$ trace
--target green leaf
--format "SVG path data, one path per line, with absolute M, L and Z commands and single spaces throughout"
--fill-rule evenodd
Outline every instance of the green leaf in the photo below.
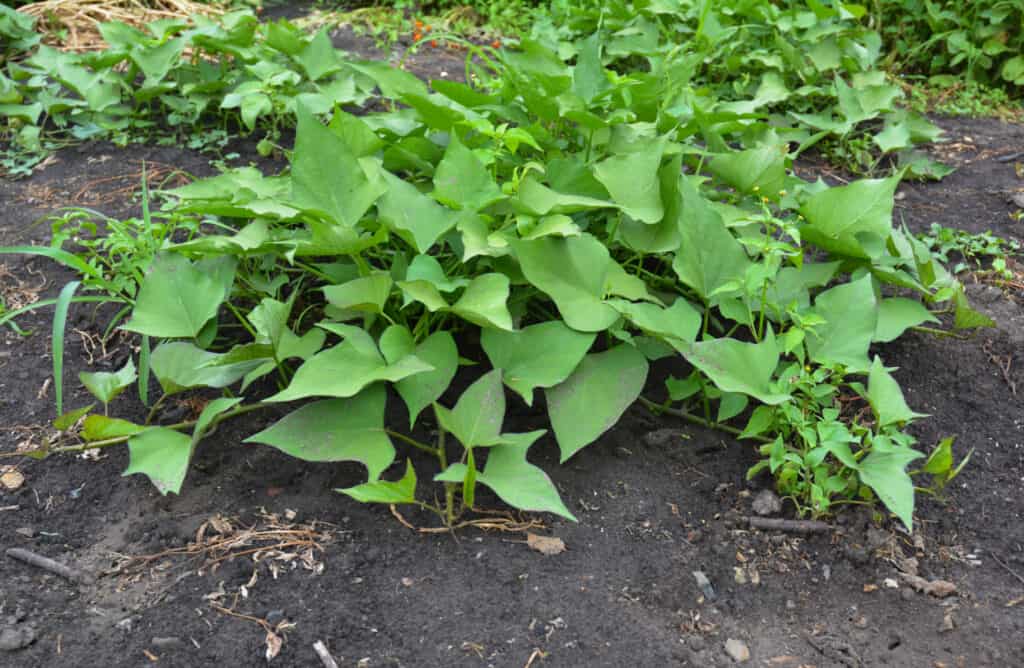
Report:
M 134 435 L 140 433 L 148 428 L 122 419 L 109 417 L 102 415 L 90 415 L 83 421 L 82 437 L 89 442 Z
M 73 427 L 78 421 L 83 416 L 89 413 L 95 407 L 94 403 L 81 408 L 75 409 L 62 414 L 53 420 L 53 427 L 59 431 L 63 432 Z
M 603 302 L 605 285 L 613 262 L 605 245 L 589 233 L 578 237 L 566 238 L 547 237 L 531 241 L 513 241 L 512 245 L 526 279 L 553 299 L 567 325 L 579 331 L 596 332 L 604 330 L 618 319 L 619 313 Z
M 58 296 L 55 306 L 55 311 L 52 323 L 51 347 L 56 409 L 58 415 L 63 413 L 63 373 L 65 330 L 69 307 L 75 292 L 80 285 L 81 281 L 71 281 L 64 285 Z
M 833 187 L 811 196 L 800 210 L 808 224 L 800 228 L 804 239 L 833 254 L 859 258 L 870 259 L 871 255 L 857 237 L 866 234 L 883 241 L 889 237 L 892 227 L 892 215 L 895 190 L 901 178 L 897 175 L 887 179 L 867 179 L 856 181 L 847 186 Z
M 756 148 L 719 154 L 711 160 L 708 166 L 711 172 L 720 179 L 742 193 L 757 193 L 772 199 L 777 199 L 785 184 L 785 145 L 767 145 Z
M 679 297 L 667 308 L 655 304 L 614 299 L 610 299 L 606 301 L 635 326 L 646 332 L 674 341 L 693 343 L 701 326 L 702 316 L 686 299 Z
M 166 394 L 171 394 L 195 387 L 209 387 L 220 388 L 229 386 L 263 363 L 262 359 L 257 359 L 222 365 L 217 365 L 224 355 L 205 351 L 188 342 L 173 342 L 161 344 L 153 351 L 150 360 L 150 367 Z
M 490 488 L 506 503 L 518 509 L 533 512 L 549 512 L 576 521 L 574 517 L 562 501 L 554 484 L 543 470 L 527 461 L 527 452 L 531 446 L 546 430 L 518 434 L 503 434 L 504 443 L 499 444 L 490 449 L 484 471 L 476 475 L 476 481 Z M 455 464 L 434 478 L 440 482 L 459 482 L 465 480 L 467 468 L 464 464 Z
M 779 351 L 773 331 L 769 326 L 765 338 L 759 343 L 748 343 L 729 338 L 714 339 L 682 347 L 681 352 L 688 361 L 701 371 L 722 391 L 740 393 L 753 397 L 766 404 L 777 405 L 790 399 L 790 395 L 777 392 L 772 386 L 771 379 L 779 361 Z
M 160 427 L 146 429 L 128 440 L 130 459 L 128 467 L 123 472 L 123 476 L 141 473 L 147 476 L 162 495 L 169 493 L 179 493 L 188 469 L 193 449 L 192 439 L 188 436 L 172 429 Z
M 552 387 L 567 379 L 589 350 L 596 336 L 592 333 L 584 333 L 573 330 L 560 321 L 550 321 L 526 327 L 518 331 L 510 332 L 488 328 L 481 331 L 481 344 L 493 367 L 502 370 L 504 383 L 510 388 L 522 396 L 525 402 L 532 406 L 534 389 Z
M 945 477 L 953 468 L 953 462 L 952 447 L 955 437 L 947 437 L 939 442 L 927 459 L 922 469 L 925 472 L 935 476 Z
M 358 278 L 340 285 L 327 286 L 322 289 L 328 302 L 337 308 L 354 311 L 383 314 L 383 308 L 390 294 L 393 281 L 389 273 L 385 272 L 377 272 L 367 276 Z
M 549 415 L 560 449 L 562 463 L 577 452 L 594 441 L 615 425 L 626 410 L 637 398 L 642 390 L 648 374 L 648 362 L 641 352 L 629 345 L 620 345 L 605 352 L 587 355 L 572 374 L 562 383 L 545 391 Z
M 876 355 L 869 371 L 867 398 L 876 417 L 879 427 L 884 427 L 891 424 L 901 424 L 909 422 L 924 415 L 911 410 L 906 403 L 902 390 L 878 357 Z
M 394 482 L 383 480 L 376 480 L 353 487 L 334 490 L 363 503 L 406 504 L 417 503 L 415 496 L 417 480 L 415 470 L 408 459 L 405 473 L 399 481 Z
M 870 365 L 867 356 L 868 349 L 875 334 L 878 312 L 871 274 L 866 274 L 860 279 L 834 287 L 818 295 L 815 301 L 815 312 L 827 321 L 807 335 L 806 344 L 810 359 L 823 364 L 843 364 L 852 372 L 865 372 Z
M 418 190 L 415 186 L 387 172 L 383 172 L 387 190 L 377 203 L 378 216 L 383 223 L 412 245 L 420 253 L 425 253 L 446 233 L 456 224 L 457 218 L 455 214 Z
M 341 398 L 352 397 L 374 382 L 383 381 L 395 382 L 416 374 L 434 370 L 431 366 L 413 355 L 408 355 L 391 364 L 387 363 L 366 333 L 355 328 L 346 330 L 350 335 L 341 343 L 318 353 L 310 358 L 299 367 L 287 388 L 268 398 L 267 402 L 282 402 L 314 396 L 324 396 Z
M 453 209 L 478 211 L 506 197 L 495 183 L 489 171 L 476 155 L 468 148 L 462 144 L 457 135 L 452 134 L 450 142 L 441 161 L 438 165 L 434 177 L 435 190 L 433 195 L 437 200 Z
M 858 470 L 861 481 L 870 487 L 886 506 L 892 512 L 902 521 L 909 531 L 913 531 L 914 487 L 911 478 L 905 471 L 907 464 L 921 457 L 921 453 L 908 449 L 890 451 L 873 451 L 861 462 Z
M 485 328 L 494 328 L 513 331 L 511 315 L 507 306 L 507 301 L 510 294 L 510 281 L 506 275 L 498 273 L 489 273 L 475 277 L 466 288 L 463 294 L 451 307 L 451 311 L 466 320 Z
M 130 357 L 123 368 L 116 372 L 79 372 L 79 379 L 88 390 L 102 403 L 108 404 L 137 379 L 136 369 L 133 361 Z
M 654 142 L 645 150 L 609 157 L 595 166 L 594 175 L 606 188 L 614 200 L 626 214 L 635 219 L 647 223 L 655 223 L 661 220 L 664 214 L 664 210 L 661 199 L 658 172 L 666 143 L 664 139 Z
M 322 400 L 307 404 L 290 413 L 268 428 L 245 439 L 247 443 L 260 443 L 274 447 L 289 455 L 306 461 L 319 462 L 356 461 L 366 466 L 369 480 L 374 481 L 394 460 L 395 450 L 384 428 L 386 392 L 383 386 L 378 385 L 367 388 L 351 398 Z
M 940 322 L 937 318 L 931 314 L 925 306 L 918 301 L 899 297 L 883 299 L 879 304 L 877 325 L 873 340 L 877 342 L 889 342 L 895 340 L 908 329 L 926 322 Z
M 954 321 L 954 326 L 957 330 L 990 327 L 995 327 L 995 321 L 986 315 L 974 309 L 970 306 L 962 288 L 956 291 L 954 299 L 955 306 Z
M 680 186 L 682 208 L 679 217 L 679 226 L 682 240 L 672 265 L 674 270 L 682 282 L 697 291 L 705 300 L 709 300 L 716 291 L 730 283 L 742 280 L 750 262 L 741 244 L 727 229 L 721 216 L 687 179 L 681 179 Z
M 300 106 L 296 111 L 297 121 L 295 147 L 292 157 L 292 202 L 305 209 L 320 212 L 336 223 L 348 227 L 355 226 L 374 203 L 387 189 L 383 179 L 369 177 L 364 168 L 364 162 L 358 158 L 339 136 L 321 124 L 308 110 Z
M 505 414 L 505 398 L 500 369 L 495 369 L 480 378 L 465 390 L 453 409 L 448 409 L 435 404 L 438 421 L 441 427 L 456 437 L 464 447 L 488 446 L 503 442 L 500 433 Z
M 210 271 L 213 265 L 210 261 L 193 263 L 183 256 L 171 253 L 162 253 L 155 258 L 140 286 L 131 319 L 123 326 L 127 330 L 159 338 L 196 337 L 205 325 L 216 316 L 218 309 L 229 293 L 234 273 L 234 259 L 226 258 L 219 264 L 225 267 L 224 272 Z M 230 273 L 225 282 L 224 273 Z M 230 272 L 226 269 L 230 261 Z
M 341 69 L 337 54 L 325 28 L 319 31 L 300 52 L 296 55 L 295 59 L 303 68 L 311 81 L 316 81 Z
M 244 397 L 219 397 L 207 403 L 200 414 L 193 429 L 192 444 L 193 449 L 205 435 L 218 416 L 228 411 L 244 400 Z
M 408 329 L 396 325 L 388 328 L 382 335 L 380 341 L 380 349 L 389 364 L 395 363 L 405 356 L 412 355 L 432 366 L 434 370 L 416 374 L 400 380 L 393 385 L 408 407 L 411 429 L 422 410 L 437 400 L 449 386 L 456 372 L 458 364 L 458 352 L 456 344 L 450 332 L 446 331 L 436 331 L 417 345 Z M 491 329 L 483 329 L 484 333 L 496 331 Z

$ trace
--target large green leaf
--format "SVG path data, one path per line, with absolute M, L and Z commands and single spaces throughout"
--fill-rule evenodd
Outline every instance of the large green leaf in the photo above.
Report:
M 600 241 L 588 233 L 578 237 L 566 238 L 547 237 L 531 241 L 514 241 L 512 245 L 526 279 L 536 287 L 551 297 L 568 326 L 581 331 L 596 332 L 604 330 L 618 319 L 619 315 L 614 309 L 603 302 L 605 286 L 612 263 L 607 247 Z
M 244 441 L 270 445 L 293 457 L 313 462 L 355 461 L 367 466 L 369 480 L 374 481 L 393 462 L 395 450 L 384 428 L 384 415 L 387 393 L 382 385 L 367 388 L 351 398 L 320 400 L 303 406 L 284 417 L 270 427 L 249 437 Z
M 170 492 L 179 493 L 187 472 L 193 448 L 192 439 L 188 436 L 172 429 L 157 427 L 149 429 L 131 437 L 128 442 L 130 460 L 128 466 L 123 473 L 124 476 L 141 473 L 149 477 L 151 481 L 161 494 L 165 495 Z
M 488 446 L 503 442 L 500 433 L 505 414 L 505 398 L 500 369 L 494 369 L 480 378 L 465 390 L 453 409 L 434 404 L 440 426 L 455 436 L 464 447 Z
M 923 456 L 921 453 L 908 449 L 901 450 L 873 451 L 860 463 L 858 470 L 861 481 L 870 487 L 886 506 L 892 512 L 900 519 L 909 530 L 913 530 L 914 490 L 913 482 L 905 470 L 909 463 Z
M 741 193 L 758 193 L 763 196 L 775 199 L 783 189 L 786 175 L 785 168 L 785 146 L 767 145 L 756 148 L 719 154 L 708 163 L 711 172 Z
M 877 325 L 873 340 L 877 342 L 889 342 L 898 338 L 909 328 L 920 325 L 925 322 L 940 322 L 937 318 L 929 312 L 925 306 L 917 301 L 901 297 L 883 298 L 879 304 Z
M 407 460 L 406 471 L 402 478 L 398 481 L 375 480 L 353 487 L 334 490 L 363 503 L 408 504 L 417 502 L 415 496 L 417 480 L 416 474 L 410 460 Z
M 594 441 L 615 425 L 626 410 L 639 396 L 647 377 L 648 361 L 640 351 L 630 345 L 620 345 L 605 352 L 587 355 L 572 374 L 562 383 L 545 391 L 550 420 L 560 447 L 561 461 L 565 461 L 581 449 Z
M 866 179 L 857 181 L 845 186 L 830 188 L 811 196 L 800 209 L 808 224 L 800 229 L 804 239 L 833 254 L 868 259 L 872 255 L 865 245 L 862 235 L 877 242 L 883 242 L 890 236 L 895 189 L 901 180 L 898 175 L 885 179 Z
M 595 338 L 596 334 L 577 332 L 558 320 L 529 326 L 518 331 L 510 332 L 493 329 L 484 329 L 481 334 L 481 344 L 494 368 L 503 370 L 503 380 L 507 386 L 522 396 L 525 402 L 532 406 L 534 389 L 538 387 L 547 388 L 558 384 L 568 377 L 587 353 Z
M 455 214 L 418 190 L 414 185 L 389 173 L 384 171 L 384 180 L 387 186 L 387 190 L 377 203 L 378 216 L 382 222 L 415 247 L 418 252 L 425 253 L 443 235 L 455 225 L 457 218 Z
M 454 209 L 478 211 L 506 197 L 495 182 L 490 172 L 473 152 L 461 143 L 456 134 L 452 134 L 450 142 L 443 158 L 437 167 L 434 177 L 435 190 L 433 196 L 439 201 Z
M 204 261 L 193 263 L 183 256 L 171 253 L 162 253 L 155 258 L 140 286 L 131 318 L 125 325 L 125 329 L 146 335 L 163 338 L 195 337 L 206 324 L 215 317 L 220 306 L 227 296 L 233 279 L 234 263 L 233 258 L 225 258 L 215 266 L 212 262 Z
M 350 227 L 356 225 L 373 204 L 386 190 L 385 182 L 375 174 L 372 180 L 363 168 L 367 158 L 359 159 L 340 137 L 322 124 L 307 110 L 300 106 L 297 112 L 297 124 L 295 144 L 292 161 L 292 203 L 305 209 L 320 212 L 336 223 Z
M 389 297 L 393 281 L 389 273 L 385 272 L 376 272 L 369 275 L 352 280 L 340 285 L 326 286 L 323 290 L 325 297 L 330 304 L 338 308 L 349 311 L 376 313 L 382 313 L 384 305 Z
M 195 387 L 208 387 L 221 388 L 229 386 L 263 363 L 262 359 L 254 359 L 225 364 L 218 364 L 225 355 L 205 351 L 188 342 L 171 342 L 159 345 L 151 354 L 150 367 L 165 393 L 171 394 Z
M 818 327 L 806 336 L 806 346 L 811 359 L 824 364 L 843 363 L 851 372 L 865 372 L 871 366 L 866 354 L 876 331 L 878 309 L 871 275 L 867 274 L 857 280 L 832 288 L 816 296 L 814 308 L 818 315 L 825 319 L 826 323 Z
M 432 367 L 412 354 L 404 357 L 389 365 L 365 332 L 351 328 L 343 342 L 319 353 L 308 359 L 296 372 L 287 388 L 265 400 L 271 402 L 282 402 L 314 396 L 345 398 L 354 396 L 370 384 L 380 381 L 396 382 L 415 374 L 431 371 Z
M 563 503 L 553 482 L 543 470 L 527 461 L 527 452 L 531 446 L 546 430 L 525 433 L 501 435 L 505 442 L 490 449 L 484 471 L 477 474 L 475 480 L 489 487 L 505 502 L 517 509 L 535 512 L 549 512 L 575 521 L 576 519 Z M 434 478 L 437 482 L 463 482 L 469 469 L 463 464 L 454 464 Z
M 411 429 L 422 410 L 438 399 L 449 386 L 456 372 L 458 364 L 458 352 L 456 344 L 450 332 L 446 331 L 436 331 L 417 345 L 408 329 L 401 326 L 395 325 L 387 329 L 382 335 L 380 341 L 380 349 L 388 363 L 392 364 L 409 355 L 414 355 L 433 367 L 433 370 L 413 375 L 400 380 L 393 385 L 407 405 Z M 484 329 L 485 334 L 496 330 Z
M 657 223 L 663 218 L 664 211 L 661 199 L 658 172 L 665 147 L 665 140 L 651 142 L 647 149 L 607 158 L 594 168 L 594 175 L 606 188 L 614 200 L 626 214 L 635 219 L 647 223 Z
M 868 399 L 876 418 L 879 428 L 892 424 L 907 423 L 918 417 L 923 417 L 925 414 L 917 413 L 910 409 L 905 400 L 902 390 L 881 361 L 876 355 L 871 366 L 868 378 Z
M 769 326 L 765 338 L 759 343 L 750 343 L 728 338 L 713 339 L 683 347 L 681 351 L 688 361 L 706 375 L 720 389 L 726 392 L 740 393 L 753 397 L 766 404 L 780 404 L 790 399 L 790 395 L 776 390 L 772 385 L 772 377 L 778 364 L 780 354 L 775 336 Z
M 682 208 L 679 217 L 679 226 L 681 241 L 672 266 L 682 282 L 695 290 L 706 300 L 710 301 L 716 291 L 742 280 L 750 262 L 741 244 L 727 229 L 721 216 L 688 180 L 682 179 L 679 184 Z
M 494 328 L 513 331 L 511 315 L 508 309 L 507 302 L 510 292 L 510 280 L 505 274 L 495 273 L 487 273 L 476 277 L 472 280 L 458 300 L 451 307 L 451 311 L 466 320 L 485 328 Z

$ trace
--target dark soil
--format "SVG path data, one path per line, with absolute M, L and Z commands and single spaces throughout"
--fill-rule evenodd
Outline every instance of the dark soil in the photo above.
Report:
M 846 511 L 828 533 L 812 535 L 750 531 L 741 522 L 764 480 L 746 483 L 745 471 L 755 460 L 753 446 L 633 408 L 610 433 L 559 468 L 554 440 L 544 438 L 533 454 L 552 476 L 580 523 L 545 517 L 537 533 L 562 538 L 568 551 L 548 557 L 527 548 L 524 534 L 466 529 L 455 536 L 417 533 L 403 526 L 386 508 L 362 506 L 330 490 L 363 481 L 359 465 L 302 463 L 263 446 L 241 445 L 241 440 L 274 419 L 270 414 L 228 423 L 202 444 L 180 496 L 161 497 L 142 476 L 120 477 L 128 461 L 125 449 L 107 449 L 99 460 L 68 457 L 15 461 L 26 482 L 16 491 L 0 489 L 0 546 L 27 548 L 94 575 L 124 564 L 118 555 L 152 555 L 187 546 L 211 517 L 231 518 L 234 528 L 266 529 L 268 512 L 295 529 L 320 521 L 321 548 L 294 560 L 284 554 L 242 555 L 196 574 L 202 560 L 169 555 L 89 583 L 75 583 L 0 556 L 0 641 L 35 638 L 26 648 L 0 652 L 3 666 L 249 666 L 264 663 L 266 632 L 257 619 L 278 628 L 286 640 L 273 666 L 320 666 L 312 644 L 323 639 L 341 666 L 732 666 L 723 646 L 728 638 L 744 641 L 756 666 L 978 666 L 1024 666 L 1024 497 L 1022 296 L 966 278 L 974 303 L 1000 323 L 966 341 L 913 333 L 876 351 L 893 367 L 913 409 L 932 414 L 913 428 L 925 447 L 955 433 L 957 459 L 973 448 L 974 458 L 941 501 L 922 497 L 912 537 L 862 511 Z M 140 162 L 171 165 L 196 176 L 213 173 L 205 156 L 179 149 L 92 144 L 66 151 L 28 180 L 0 182 L 0 243 L 44 243 L 49 228 L 30 223 L 74 201 L 116 216 L 137 215 Z M 958 171 L 941 183 L 901 185 L 898 213 L 914 231 L 935 223 L 1022 239 L 1024 228 L 1011 220 L 1007 194 L 1022 186 L 1010 165 L 995 159 L 1024 145 L 1024 127 L 996 122 L 945 119 Z M 20 320 L 31 336 L 0 332 L 0 448 L 7 451 L 38 435 L 54 414 L 48 311 Z M 70 277 L 43 259 L 5 255 L 0 287 L 9 303 L 37 291 L 52 297 Z M 73 379 L 78 370 L 112 368 L 127 354 L 128 340 L 105 356 L 69 331 L 65 404 L 78 407 L 89 400 Z M 915 557 L 921 576 L 955 582 L 957 595 L 942 600 L 914 591 L 897 575 Z M 517 402 L 505 428 L 522 431 L 544 420 Z M 90 308 L 75 308 L 70 324 L 88 334 L 105 324 Z M 113 408 L 119 415 L 139 415 L 139 405 L 129 397 Z M 701 590 L 693 571 L 703 571 L 714 589 L 713 599 Z M 207 536 L 233 531 L 216 523 L 203 529 Z M 425 527 L 431 518 L 408 512 L 407 520 Z M 647 390 L 657 394 L 663 368 Z M 484 496 L 480 505 L 498 508 L 497 500 Z

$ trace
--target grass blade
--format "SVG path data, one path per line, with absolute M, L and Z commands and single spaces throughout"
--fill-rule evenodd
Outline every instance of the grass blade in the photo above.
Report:
M 140 399 L 145 406 L 149 406 L 148 396 L 148 392 L 150 373 L 150 344 L 148 335 L 143 335 L 140 347 L 138 371 L 138 390 Z
M 52 350 L 55 394 L 57 414 L 63 416 L 63 385 L 62 381 L 64 342 L 65 330 L 68 310 L 76 289 L 80 286 L 80 281 L 72 281 L 65 285 L 61 291 L 56 301 L 56 308 L 53 323 L 53 330 L 51 346 Z
M 82 275 L 102 280 L 102 273 L 77 256 L 61 249 L 44 246 L 10 246 L 8 247 L 0 247 L 0 254 L 40 255 L 51 259 L 66 267 L 73 269 Z

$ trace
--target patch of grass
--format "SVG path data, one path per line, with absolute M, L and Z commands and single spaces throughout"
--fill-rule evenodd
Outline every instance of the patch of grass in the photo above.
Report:
M 1019 97 L 1012 96 L 1007 90 L 975 81 L 959 80 L 945 76 L 916 81 L 910 80 L 905 86 L 908 93 L 908 106 L 919 113 L 933 113 L 948 116 L 961 116 L 975 118 L 993 117 L 1008 120 L 1020 121 L 1024 116 L 1024 108 Z

